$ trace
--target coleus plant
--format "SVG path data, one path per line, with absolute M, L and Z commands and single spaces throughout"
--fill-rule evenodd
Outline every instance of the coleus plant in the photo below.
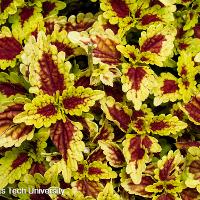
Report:
M 200 137 L 199 133 L 200 117 L 200 91 L 199 87 L 200 79 L 200 26 L 199 21 L 200 1 L 184 0 L 95 0 L 81 2 L 77 0 L 60 1 L 54 0 L 0 0 L 0 7 L 0 189 L 45 189 L 58 187 L 64 189 L 64 194 L 50 194 L 10 193 L 0 194 L 7 199 L 22 199 L 85 200 L 121 200 L 143 199 L 164 200 L 200 200 Z

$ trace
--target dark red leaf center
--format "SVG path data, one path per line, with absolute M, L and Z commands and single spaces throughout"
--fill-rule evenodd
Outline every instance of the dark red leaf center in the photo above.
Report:
M 1 12 L 5 12 L 3 11 L 14 1 L 12 0 L 1 0 L 1 5 L 0 3 L 1 7 Z
M 20 43 L 13 37 L 2 37 L 4 38 L 0 38 L 0 59 L 11 60 L 12 60 L 22 51 L 22 47 Z
M 146 14 L 148 15 L 144 15 L 141 20 L 142 21 L 142 25 L 147 25 L 151 23 L 151 22 L 160 21 L 161 21 L 159 17 L 156 15 L 150 14 Z
M 64 108 L 67 109 L 73 109 L 77 107 L 79 105 L 83 104 L 84 102 L 84 98 L 76 97 L 68 97 L 63 100 Z
M 124 2 L 126 1 L 120 0 L 110 0 L 111 5 L 113 10 L 117 15 L 117 16 L 121 18 L 125 18 L 125 17 L 129 16 L 130 11 L 128 5 Z
M 43 2 L 42 7 L 43 12 L 43 16 L 46 17 L 56 6 L 57 5 L 53 2 L 54 3 L 47 1 L 45 2 Z
M 169 127 L 169 124 L 167 122 L 161 121 L 154 121 L 156 122 L 152 122 L 150 125 L 151 130 L 154 131 L 161 130 Z
M 56 42 L 52 42 L 52 45 L 55 45 L 60 53 L 60 51 L 61 51 L 65 52 L 66 56 L 67 58 L 67 56 L 71 56 L 74 52 L 74 50 L 68 45 L 58 41 L 54 41 Z
M 165 36 L 161 34 L 157 35 L 155 35 L 152 37 L 147 39 L 143 44 L 141 48 L 141 52 L 151 51 L 149 52 L 158 54 L 160 53 L 162 46 L 162 44 L 165 40 L 166 42 Z
M 34 10 L 34 8 L 32 7 L 23 7 L 19 15 L 20 15 L 22 26 L 26 20 L 27 21 L 33 14 Z
M 175 80 L 164 80 L 164 84 L 162 88 L 161 86 L 161 90 L 163 91 L 163 94 L 174 93 L 178 90 L 178 85 Z
M 43 107 L 39 108 L 38 107 L 37 113 L 44 116 L 48 117 L 53 115 L 57 113 L 55 112 L 57 112 L 55 107 L 52 103 L 50 104 L 49 104 Z
M 143 79 L 146 74 L 146 72 L 142 67 L 139 67 L 135 68 L 129 68 L 129 69 L 126 75 L 130 78 L 129 79 L 132 83 L 132 89 L 136 90 L 136 91 L 140 90 L 140 85 Z
M 17 158 L 12 162 L 12 168 L 15 169 L 27 161 L 28 159 L 29 158 L 27 153 L 23 153 L 19 154 Z

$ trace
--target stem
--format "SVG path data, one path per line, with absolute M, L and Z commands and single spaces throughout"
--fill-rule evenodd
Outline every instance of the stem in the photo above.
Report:
M 93 45 L 91 42 L 88 46 L 88 60 L 89 74 L 91 75 L 93 71 L 94 68 L 93 63 L 93 59 L 92 55 L 93 49 Z

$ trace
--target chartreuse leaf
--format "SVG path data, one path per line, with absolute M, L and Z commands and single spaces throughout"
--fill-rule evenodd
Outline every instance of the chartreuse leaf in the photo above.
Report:
M 53 15 L 57 15 L 59 11 L 60 10 L 64 9 L 66 6 L 66 4 L 64 2 L 55 0 L 37 0 L 34 2 L 37 6 L 42 8 L 42 11 L 43 17 L 47 17 Z
M 32 35 L 36 30 L 37 33 L 38 27 L 43 27 L 44 25 L 43 17 L 42 16 L 41 12 L 41 8 L 40 8 L 36 6 L 32 6 L 27 4 L 28 5 L 24 5 L 18 9 L 16 14 L 9 17 L 9 22 L 13 24 L 12 25 L 13 35 L 21 41 L 22 41 L 25 39 L 27 40 L 31 34 Z
M 198 94 L 195 96 L 191 97 L 190 101 L 182 105 L 180 103 L 180 107 L 182 111 L 183 110 L 185 114 L 186 114 L 190 121 L 195 122 L 193 123 L 199 125 L 200 123 L 199 111 L 200 99 L 200 95 Z
M 200 187 L 199 172 L 200 154 L 200 148 L 193 146 L 195 147 L 190 147 L 188 150 L 187 161 L 186 166 L 185 183 L 189 188 L 196 188 L 199 193 L 200 193 Z
M 146 123 L 148 119 L 148 118 L 152 118 L 154 115 L 151 109 L 147 107 L 147 104 L 143 104 L 140 109 L 141 110 L 138 110 L 132 109 L 133 113 L 132 111 L 132 116 L 131 118 L 132 122 L 132 126 L 133 130 L 137 132 L 139 134 L 145 134 L 146 132 Z
M 45 184 L 45 178 L 39 173 L 37 173 L 33 175 L 29 174 L 27 174 L 22 178 L 18 184 L 18 188 L 24 191 L 24 190 L 27 192 L 18 193 L 17 196 L 20 200 L 26 200 L 33 199 L 37 194 L 31 194 L 33 189 L 42 189 L 44 187 L 48 187 Z M 43 194 L 42 197 L 43 198 L 49 199 L 49 198 L 48 194 Z
M 140 50 L 141 54 L 141 61 L 142 61 L 148 64 L 154 64 L 162 67 L 164 62 L 172 53 L 174 45 L 173 43 L 175 39 L 176 31 L 177 30 L 173 27 L 175 26 L 169 25 L 163 26 L 163 24 L 158 24 L 160 25 L 152 25 L 148 28 L 146 32 L 144 30 L 141 34 L 139 41 Z
M 6 152 L 4 158 L 3 156 L 0 160 L 0 187 L 1 189 L 8 185 L 9 183 L 12 184 L 17 180 L 19 180 L 24 174 L 28 173 L 28 171 L 31 167 L 32 162 L 32 158 L 30 157 L 28 153 L 20 148 L 14 148 L 11 150 Z
M 106 159 L 112 167 L 117 167 L 115 168 L 122 167 L 125 165 L 125 159 L 121 149 L 120 148 L 116 143 L 109 141 L 101 141 L 101 140 L 98 142 L 100 146 L 103 151 L 104 155 L 106 155 Z
M 20 146 L 22 142 L 26 140 L 31 140 L 33 137 L 35 127 L 31 125 L 27 125 L 24 123 L 17 124 L 13 123 L 13 118 L 20 113 L 24 112 L 23 111 L 24 103 L 15 103 L 13 102 L 6 106 L 6 108 L 2 111 L 0 113 L 0 147 L 7 147 L 16 146 L 16 147 Z
M 153 93 L 155 97 L 154 98 L 154 104 L 155 106 L 159 106 L 161 103 L 165 103 L 170 101 L 174 102 L 177 100 L 181 99 L 181 96 L 179 92 L 178 81 L 178 80 L 175 76 L 170 73 L 161 73 L 159 77 L 157 79 L 157 83 L 158 83 L 157 87 L 154 88 Z
M 121 199 L 119 195 L 114 191 L 113 184 L 109 182 L 109 184 L 108 182 L 102 192 L 99 193 L 97 199 L 98 200 L 119 200 Z
M 51 186 L 58 187 L 60 187 L 59 178 L 59 174 L 61 173 L 64 179 L 65 183 L 70 183 L 72 175 L 72 170 L 74 170 L 74 169 L 69 167 L 65 161 L 64 159 L 59 160 L 61 161 L 56 162 L 45 172 L 44 176 L 46 181 L 44 182 L 47 184 L 51 184 Z
M 123 168 L 120 174 L 121 179 L 121 185 L 124 189 L 126 191 L 130 194 L 138 195 L 143 197 L 152 198 L 153 194 L 154 193 L 148 192 L 144 189 L 148 186 L 153 184 L 154 183 L 154 179 L 149 175 L 143 175 L 139 184 L 135 184 L 130 177 L 125 171 Z
M 130 0 L 126 0 L 118 2 L 116 1 L 111 1 L 101 0 L 100 2 L 100 6 L 103 11 L 104 11 L 103 16 L 107 19 L 109 19 L 109 21 L 111 24 L 115 24 L 119 23 L 119 24 L 124 27 L 133 19 L 130 17 L 131 11 L 131 10 L 135 8 L 136 4 Z M 120 3 L 120 7 L 119 5 Z
M 58 52 L 56 45 L 51 45 L 47 37 L 43 31 L 39 31 L 37 39 L 33 36 L 29 38 L 24 48 L 24 52 L 22 55 L 22 64 L 20 65 L 21 71 L 24 75 L 29 74 L 28 78 L 31 85 L 30 92 L 37 94 L 47 94 L 53 96 L 58 90 L 61 94 L 68 86 L 72 85 L 74 76 L 68 72 L 71 70 L 71 62 L 65 62 L 65 53 L 62 51 Z
M 116 103 L 114 98 L 110 96 L 104 98 L 100 101 L 101 105 L 101 108 L 106 115 L 106 118 L 109 120 L 114 122 L 121 130 L 125 132 L 129 132 L 131 129 L 130 130 L 131 124 L 131 119 L 132 111 L 126 106 L 120 103 L 117 102 Z
M 127 99 L 133 102 L 135 110 L 139 110 L 142 105 L 142 102 L 148 98 L 149 94 L 153 93 L 152 92 L 152 89 L 157 86 L 156 76 L 154 72 L 147 66 L 137 65 L 127 63 L 123 63 L 122 66 L 122 72 L 123 74 L 121 78 L 122 84 L 123 84 L 122 89 L 126 94 Z
M 14 67 L 18 58 L 19 58 L 22 51 L 22 46 L 18 39 L 14 37 L 9 28 L 5 26 L 4 25 L 1 29 L 0 34 L 0 68 L 4 70 L 8 67 Z M 2 18 L 0 17 L 0 21 Z M 3 15 L 1 14 L 0 14 L 0 16 Z M 6 45 L 6 49 L 5 47 Z M 2 2 L 1 3 L 2 5 Z M 1 24 L 1 21 L 0 22 Z
M 85 88 L 82 86 L 80 86 L 76 88 L 72 86 L 73 87 L 69 87 L 67 90 L 63 91 L 62 98 L 61 96 L 60 101 L 62 101 L 63 107 L 66 114 L 74 115 L 78 115 L 78 116 L 82 115 L 82 112 L 88 112 L 91 106 L 95 105 L 95 101 L 102 99 L 104 96 L 105 95 L 103 91 L 97 90 L 93 90 L 90 88 Z
M 105 119 L 101 121 L 102 125 L 98 132 L 93 139 L 93 143 L 97 143 L 100 140 L 106 140 L 104 141 L 108 140 L 112 141 L 114 138 L 114 130 L 112 126 L 107 119 Z
M 69 40 L 75 44 L 79 45 L 83 48 L 84 48 L 87 53 L 90 53 L 88 48 L 89 47 L 87 46 L 92 44 L 92 49 L 90 49 L 90 50 L 92 54 L 92 60 L 93 64 L 101 64 L 105 65 L 106 64 L 115 66 L 121 63 L 120 58 L 121 58 L 121 54 L 116 48 L 117 45 L 120 44 L 120 40 L 114 34 L 110 29 L 108 29 L 104 32 L 97 30 L 92 29 L 89 34 L 85 32 L 79 32 L 73 31 L 68 34 Z
M 152 158 L 153 154 L 161 151 L 161 148 L 159 144 L 157 139 L 153 137 L 145 135 L 131 135 L 129 134 L 123 142 L 123 152 L 125 159 L 127 163 L 126 170 L 127 174 L 130 174 L 130 176 L 134 184 L 138 184 L 141 182 L 142 178 L 142 174 L 145 170 L 146 168 L 146 164 L 150 162 Z
M 84 151 L 85 146 L 83 141 L 82 140 L 83 135 L 81 131 L 82 127 L 80 123 L 71 121 L 72 120 L 67 119 L 65 120 L 59 120 L 54 124 L 50 127 L 50 137 L 52 141 L 58 150 L 61 154 L 63 158 L 66 162 L 69 169 L 70 167 L 72 171 L 77 169 L 77 161 L 79 161 L 83 160 L 83 156 L 82 152 Z
M 28 103 L 24 105 L 24 112 L 22 112 L 16 116 L 13 120 L 16 123 L 21 123 L 23 122 L 27 124 L 28 125 L 33 125 L 37 128 L 39 128 L 43 126 L 45 127 L 49 127 L 51 124 L 56 122 L 56 121 L 61 119 L 62 117 L 61 111 L 56 101 L 56 97 L 50 96 L 46 94 L 44 95 L 40 95 L 34 98 L 31 103 Z
M 99 162 L 101 161 L 96 161 L 89 163 L 88 163 L 85 161 L 84 161 L 78 164 L 78 170 L 75 172 L 73 174 L 74 179 L 84 179 L 84 178 L 88 179 L 92 181 L 92 180 L 97 181 L 100 179 L 112 179 L 117 177 L 117 173 L 111 170 L 113 169 L 110 167 L 105 163 Z
M 90 12 L 88 13 L 79 13 L 76 15 L 72 15 L 68 18 L 66 23 L 65 24 L 64 28 L 67 32 L 74 31 L 82 32 L 83 31 L 87 31 L 91 29 L 94 23 L 97 20 L 98 14 L 99 13 L 95 14 L 95 15 Z
M 92 181 L 85 179 L 81 180 L 78 180 L 71 183 L 72 187 L 72 190 L 74 194 L 75 199 L 76 199 L 83 200 L 81 199 L 90 200 L 95 200 L 100 192 L 103 191 L 104 187 L 101 182 Z M 76 197 L 77 196 L 79 197 Z
M 154 171 L 156 182 L 151 185 L 147 186 L 145 190 L 148 192 L 153 192 L 154 194 L 153 200 L 154 199 L 178 199 L 178 195 L 185 187 L 185 186 L 182 180 L 181 182 L 181 177 L 183 170 L 184 159 L 179 150 L 174 151 L 176 152 L 170 151 L 169 151 L 168 155 L 162 157 L 162 159 L 157 162 L 157 167 Z
M 0 13 L 0 24 L 4 24 L 9 15 L 15 14 L 17 12 L 17 8 L 23 5 L 24 1 L 25 0 L 12 0 L 8 1 L 6 0 L 2 0 L 0 3 L 0 8 L 1 6 Z
M 171 134 L 175 134 L 174 135 L 187 128 L 187 123 L 184 122 L 179 120 L 177 116 L 172 116 L 171 114 L 167 115 L 161 114 L 162 115 L 151 117 L 153 118 L 149 118 L 147 124 L 147 132 L 160 135 L 162 136 L 166 136 Z

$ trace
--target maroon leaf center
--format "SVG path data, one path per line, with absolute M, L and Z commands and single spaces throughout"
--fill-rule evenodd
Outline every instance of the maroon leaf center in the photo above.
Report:
M 51 55 L 47 53 L 44 53 L 41 60 L 39 61 L 40 67 L 40 75 L 42 84 L 41 88 L 44 92 L 52 96 L 58 89 L 61 93 L 65 88 L 64 81 L 64 76 L 58 71 L 58 67 L 54 62 Z
M 96 174 L 97 175 L 102 173 L 102 170 L 98 168 L 94 167 L 89 167 L 88 172 L 89 175 L 93 175 Z
M 69 46 L 68 45 L 58 41 L 54 41 L 56 42 L 52 42 L 52 45 L 55 45 L 60 53 L 60 51 L 61 51 L 65 52 L 66 56 L 71 56 L 74 52 L 74 50 Z
M 15 169 L 21 165 L 28 160 L 28 154 L 26 153 L 20 153 L 17 158 L 13 161 L 12 166 L 13 169 Z
M 21 12 L 20 15 L 22 26 L 26 20 L 27 21 L 33 14 L 34 10 L 34 8 L 32 7 L 23 7 Z
M 15 58 L 22 50 L 22 46 L 21 45 L 14 37 L 2 37 L 4 38 L 0 38 L 0 59 L 11 60 Z
M 130 116 L 123 111 L 123 110 L 116 108 L 115 104 L 113 107 L 108 107 L 108 109 L 110 113 L 110 114 L 114 120 L 118 121 L 120 125 L 120 127 L 126 131 L 128 130 L 128 127 L 131 121 Z
M 111 5 L 113 10 L 117 15 L 117 16 L 121 18 L 125 18 L 125 17 L 129 16 L 129 12 L 130 12 L 129 8 L 125 2 L 126 1 L 120 0 L 110 0 Z
M 192 161 L 192 162 L 189 167 L 189 172 L 193 174 L 194 174 L 194 179 L 196 179 L 200 180 L 200 160 L 196 160 Z
M 0 83 L 0 92 L 7 96 L 8 97 L 12 95 L 16 95 L 17 93 L 22 94 L 26 93 L 25 87 L 24 89 L 21 85 L 12 83 L 8 83 L 4 82 L 5 83 Z
M 174 163 L 173 165 L 174 159 L 175 158 L 170 158 L 172 159 L 167 160 L 164 165 L 163 168 L 164 169 L 161 169 L 159 173 L 159 177 L 161 181 L 168 181 L 175 178 L 173 174 L 174 170 L 173 171 Z
M 140 90 L 140 85 L 143 79 L 146 74 L 146 71 L 141 67 L 137 67 L 139 68 L 129 68 L 129 69 L 126 75 L 130 78 L 129 79 L 132 83 L 132 89 L 136 90 L 136 91 Z
M 64 107 L 66 109 L 73 109 L 77 107 L 79 105 L 83 104 L 84 102 L 84 98 L 76 97 L 67 97 L 69 98 L 65 98 L 63 101 Z
M 43 16 L 46 17 L 56 6 L 57 5 L 53 2 L 54 3 L 47 1 L 45 2 L 43 2 L 42 7 L 43 12 Z
M 1 0 L 1 12 L 5 12 L 4 11 L 11 3 L 12 2 L 14 1 L 12 0 Z
M 162 46 L 162 44 L 165 40 L 166 42 L 165 36 L 161 34 L 157 35 L 155 35 L 152 37 L 147 39 L 143 44 L 141 48 L 141 52 L 151 51 L 149 52 L 154 53 L 160 54 L 158 53 L 160 53 Z
M 37 113 L 44 116 L 48 117 L 53 115 L 57 113 L 55 112 L 57 112 L 55 107 L 52 103 L 50 104 L 45 106 L 37 109 Z
M 169 124 L 167 122 L 161 121 L 154 121 L 156 122 L 152 122 L 150 125 L 151 130 L 154 131 L 161 130 L 169 127 Z
M 178 85 L 175 80 L 164 80 L 164 84 L 162 88 L 161 86 L 161 90 L 163 91 L 163 94 L 174 93 L 178 90 Z
M 145 15 L 144 15 L 141 20 L 142 21 L 142 25 L 147 25 L 151 23 L 151 22 L 160 21 L 161 21 L 157 15 L 149 14 Z

